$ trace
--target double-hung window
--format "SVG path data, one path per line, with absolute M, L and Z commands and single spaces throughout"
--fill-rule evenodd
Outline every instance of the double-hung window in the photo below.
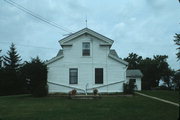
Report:
M 103 68 L 95 68 L 95 84 L 103 84 Z
M 78 84 L 78 69 L 76 68 L 70 68 L 69 71 L 69 84 Z
M 90 42 L 83 42 L 82 45 L 82 56 L 90 56 Z

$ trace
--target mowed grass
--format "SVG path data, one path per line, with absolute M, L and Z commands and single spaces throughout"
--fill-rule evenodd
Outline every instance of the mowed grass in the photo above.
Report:
M 179 103 L 180 101 L 180 95 L 179 91 L 175 91 L 163 90 L 148 90 L 146 91 L 141 91 L 141 93 L 142 93 L 156 97 L 160 98 L 174 102 Z
M 104 97 L 100 99 L 88 100 L 74 100 L 66 98 L 60 97 L 52 97 L 38 98 L 34 98 L 28 95 L 22 95 L 18 96 L 14 96 L 0 97 L 0 120 L 82 120 L 138 120 L 177 120 L 178 116 L 178 107 L 158 101 L 154 100 L 144 97 L 136 95 L 132 97 Z

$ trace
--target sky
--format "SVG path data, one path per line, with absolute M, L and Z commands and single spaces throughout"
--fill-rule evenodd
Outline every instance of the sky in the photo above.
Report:
M 2 51 L 0 55 L 6 55 L 12 41 L 16 46 L 17 50 L 21 57 L 22 61 L 29 61 L 38 55 L 43 60 L 48 60 L 55 56 L 60 48 L 58 41 L 66 36 L 71 32 L 76 32 L 86 27 L 86 18 L 87 20 L 87 27 L 115 41 L 111 49 L 115 49 L 120 57 L 123 58 L 127 57 L 129 53 L 135 53 L 143 57 L 153 57 L 153 55 L 168 55 L 168 62 L 171 68 L 176 70 L 180 68 L 180 62 L 177 62 L 176 53 L 177 53 L 176 46 L 173 40 L 175 33 L 180 33 L 180 3 L 176 0 L 12 0 L 25 8 L 42 17 L 59 25 L 62 29 L 56 28 L 36 18 L 9 4 L 3 0 L 0 0 L 0 48 Z

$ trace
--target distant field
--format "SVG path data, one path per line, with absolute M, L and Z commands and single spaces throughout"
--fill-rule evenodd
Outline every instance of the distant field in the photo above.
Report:
M 156 97 L 160 98 L 174 102 L 179 103 L 180 101 L 180 96 L 178 95 L 180 95 L 178 91 L 174 91 L 162 90 L 148 90 L 146 91 L 141 91 L 141 93 L 142 93 Z
M 178 114 L 178 107 L 168 104 L 137 95 L 132 97 L 106 97 L 101 99 L 93 100 L 73 100 L 66 98 L 56 97 L 34 98 L 28 95 L 22 95 L 18 96 L 14 96 L 0 97 L 0 120 L 82 120 L 138 120 L 177 120 Z

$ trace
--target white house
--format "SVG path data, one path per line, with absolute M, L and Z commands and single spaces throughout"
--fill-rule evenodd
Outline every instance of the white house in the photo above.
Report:
M 64 38 L 59 41 L 62 48 L 58 53 L 56 57 L 53 58 L 46 62 L 48 69 L 48 79 L 49 93 L 60 92 L 67 93 L 73 89 L 76 89 L 80 93 L 88 93 L 92 92 L 96 88 L 100 92 L 123 92 L 123 83 L 128 82 L 130 76 L 127 77 L 126 73 L 127 69 L 128 63 L 117 56 L 116 50 L 110 49 L 114 41 L 88 28 L 85 28 Z M 138 86 L 141 86 L 140 76 L 139 75 L 137 81 Z M 138 87 L 138 90 L 141 90 L 141 87 Z M 132 78 L 136 79 L 137 75 Z

